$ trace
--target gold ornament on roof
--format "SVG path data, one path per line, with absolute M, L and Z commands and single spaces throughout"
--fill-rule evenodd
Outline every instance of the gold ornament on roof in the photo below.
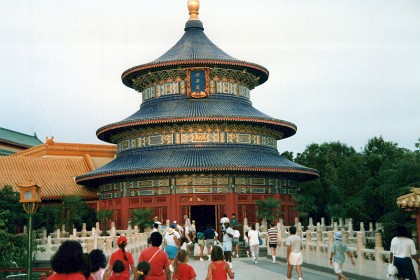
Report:
M 188 0 L 187 5 L 189 10 L 189 14 L 190 16 L 189 20 L 198 20 L 199 8 L 200 4 L 199 0 Z

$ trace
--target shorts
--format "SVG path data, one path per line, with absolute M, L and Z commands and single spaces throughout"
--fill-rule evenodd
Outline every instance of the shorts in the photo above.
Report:
M 239 244 L 239 238 L 234 237 L 232 240 L 232 244 L 235 245 Z
M 232 250 L 232 242 L 230 241 L 224 241 L 223 244 L 223 251 L 226 252 L 231 252 Z
M 289 264 L 292 265 L 302 265 L 303 260 L 302 259 L 302 254 L 301 252 L 295 253 L 296 252 L 291 252 L 289 256 Z
M 269 248 L 277 248 L 277 243 L 271 244 L 273 243 L 269 243 Z
M 203 239 L 199 239 L 197 242 L 197 244 L 201 247 L 203 247 L 205 244 L 205 240 Z
M 413 260 L 409 257 L 402 258 L 398 257 L 394 257 L 394 265 L 397 267 L 398 271 L 398 277 L 402 277 L 412 279 L 416 279 L 416 276 L 414 268 L 412 261 Z
M 344 272 L 343 271 L 343 263 L 334 262 L 333 264 L 334 268 L 334 270 L 336 274 Z
M 206 239 L 206 241 L 205 242 L 207 247 L 214 246 L 214 239 Z
M 175 246 L 169 245 L 167 245 L 165 249 L 166 253 L 167 254 L 169 259 L 174 259 L 176 257 L 178 250 L 179 249 Z

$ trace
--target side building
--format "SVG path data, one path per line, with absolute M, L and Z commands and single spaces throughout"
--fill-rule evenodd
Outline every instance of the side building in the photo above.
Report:
M 223 214 L 235 213 L 240 223 L 246 217 L 250 223 L 256 222 L 257 201 L 271 197 L 280 201 L 286 224 L 292 222 L 297 215 L 292 195 L 296 191 L 298 182 L 318 179 L 319 171 L 295 163 L 282 157 L 277 150 L 277 141 L 293 136 L 297 129 L 293 123 L 273 118 L 254 108 L 250 100 L 250 91 L 268 80 L 269 71 L 261 65 L 235 59 L 213 44 L 205 34 L 203 24 L 198 18 L 199 1 L 189 1 L 188 5 L 190 17 L 185 25 L 183 37 L 162 56 L 151 62 L 128 69 L 122 75 L 122 83 L 142 94 L 142 103 L 139 110 L 124 120 L 97 129 L 97 137 L 106 142 L 116 144 L 118 148 L 116 158 L 108 164 L 76 178 L 77 183 L 99 191 L 100 208 L 115 210 L 117 228 L 125 228 L 130 218 L 130 210 L 140 208 L 152 208 L 160 220 L 182 220 L 186 214 L 200 226 L 210 223 L 217 227 Z

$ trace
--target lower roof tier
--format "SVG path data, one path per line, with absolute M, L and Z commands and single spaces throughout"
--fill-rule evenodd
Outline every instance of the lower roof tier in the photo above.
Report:
M 149 174 L 158 174 L 194 172 L 242 172 L 265 173 L 274 173 L 281 177 L 289 178 L 298 181 L 305 181 L 315 179 L 319 177 L 319 172 L 314 169 L 308 168 L 288 160 L 278 154 L 278 152 L 270 148 L 256 147 L 249 145 L 203 145 L 197 144 L 169 147 L 156 147 L 144 149 L 132 150 L 120 153 L 115 160 L 100 168 L 76 178 L 76 183 L 91 186 L 96 186 L 112 180 L 116 181 L 130 177 L 143 176 Z
M 278 131 L 286 138 L 295 134 L 297 129 L 293 123 L 273 118 L 261 112 L 253 107 L 251 102 L 245 98 L 231 96 L 227 95 L 220 94 L 201 99 L 188 98 L 184 95 L 167 96 L 154 100 L 150 100 L 143 102 L 138 111 L 122 121 L 104 126 L 97 130 L 97 135 L 99 139 L 108 142 L 112 142 L 112 136 L 133 128 L 157 124 L 180 124 L 190 122 L 241 122 L 254 123 L 258 125 L 267 125 Z

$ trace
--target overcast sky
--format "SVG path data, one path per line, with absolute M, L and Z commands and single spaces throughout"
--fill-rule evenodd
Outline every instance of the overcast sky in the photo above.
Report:
M 262 65 L 271 72 L 268 81 L 251 92 L 252 105 L 270 116 L 297 124 L 297 134 L 278 143 L 279 151 L 301 152 L 311 143 L 339 141 L 360 151 L 373 136 L 380 136 L 412 151 L 420 135 L 420 1 L 388 0 L 264 0 L 201 0 L 200 18 L 204 25 L 206 35 L 220 48 L 235 58 Z M 87 0 L 0 0 L 0 127 L 30 134 L 36 133 L 41 140 L 53 136 L 57 142 L 104 143 L 96 138 L 96 130 L 105 125 L 120 121 L 138 110 L 142 100 L 139 93 L 123 85 L 121 81 L 121 73 L 131 67 L 151 62 L 171 48 L 183 36 L 185 23 L 188 19 L 187 0 L 115 0 L 111 1 Z

